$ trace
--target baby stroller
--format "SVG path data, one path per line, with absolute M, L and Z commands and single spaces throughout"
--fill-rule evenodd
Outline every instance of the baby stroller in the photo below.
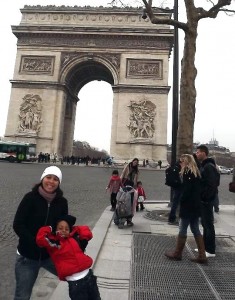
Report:
M 116 208 L 115 210 L 113 220 L 115 224 L 116 225 L 120 228 L 123 228 L 127 218 L 133 217 L 134 198 L 131 194 L 136 192 L 132 186 L 126 186 L 122 188 L 121 187 L 117 194 L 117 198 L 116 196 L 117 202 Z

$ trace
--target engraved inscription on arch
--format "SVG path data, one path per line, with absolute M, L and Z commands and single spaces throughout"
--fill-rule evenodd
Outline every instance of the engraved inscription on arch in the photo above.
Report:
M 157 79 L 162 79 L 162 60 L 152 60 L 132 59 L 127 59 L 127 72 L 126 76 L 129 77 L 135 78 L 142 77 L 147 77 L 147 78 L 151 77 Z
M 54 65 L 55 57 L 53 56 L 22 56 L 21 58 L 20 69 L 20 73 L 29 74 L 44 74 L 53 75 L 54 69 Z

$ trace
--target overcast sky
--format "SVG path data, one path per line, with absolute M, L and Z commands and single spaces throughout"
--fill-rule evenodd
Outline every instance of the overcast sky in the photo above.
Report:
M 213 137 L 219 141 L 219 145 L 229 148 L 231 151 L 235 151 L 235 130 L 233 121 L 235 114 L 235 17 L 228 17 L 222 13 L 215 19 L 208 19 L 200 21 L 197 44 L 196 65 L 198 72 L 196 82 L 197 94 L 196 115 L 194 136 L 194 140 L 203 143 L 209 142 Z M 20 10 L 25 4 L 32 5 L 67 5 L 71 6 L 78 5 L 89 5 L 94 6 L 107 4 L 110 0 L 63 0 L 8 0 L 1 3 L 0 18 L 1 37 L 0 60 L 0 136 L 4 136 L 11 88 L 9 80 L 13 78 L 13 73 L 16 54 L 16 46 L 17 40 L 11 30 L 11 25 L 19 25 L 21 18 Z M 86 141 L 97 148 L 109 150 L 111 126 L 112 98 L 112 90 L 110 85 L 104 82 L 93 82 L 86 85 L 80 92 L 79 96 L 80 100 L 77 107 L 76 126 L 74 139 Z M 169 100 L 168 143 L 171 143 L 171 110 L 172 94 L 170 90 Z M 182 55 L 183 39 L 183 34 L 180 32 L 180 56 Z M 179 7 L 179 20 L 183 19 L 183 14 L 182 7 Z M 201 4 L 206 2 L 206 0 L 195 1 Z M 169 81 L 169 85 L 172 85 L 172 79 L 170 75 Z M 129 3 L 129 1 L 123 1 L 123 3 Z

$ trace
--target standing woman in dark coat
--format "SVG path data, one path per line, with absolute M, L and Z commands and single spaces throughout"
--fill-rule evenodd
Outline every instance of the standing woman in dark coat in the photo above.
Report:
M 29 300 L 31 295 L 34 284 L 37 278 L 40 267 L 42 267 L 54 274 L 56 274 L 55 268 L 46 250 L 37 246 L 36 241 L 36 236 L 39 229 L 43 226 L 53 226 L 60 217 L 68 214 L 68 205 L 67 200 L 63 197 L 63 193 L 60 188 L 60 184 L 62 180 L 62 174 L 60 169 L 55 166 L 50 166 L 44 170 L 39 182 L 30 192 L 25 195 L 20 203 L 15 216 L 13 226 L 15 233 L 18 235 L 19 239 L 16 258 L 15 269 L 16 287 L 14 300 Z
M 191 261 L 199 263 L 206 263 L 207 261 L 203 239 L 199 228 L 200 206 L 201 197 L 200 196 L 200 172 L 193 156 L 188 154 L 183 154 L 180 159 L 181 169 L 180 174 L 182 181 L 182 192 L 180 200 L 180 210 L 179 214 L 180 220 L 179 229 L 179 233 L 175 250 L 170 252 L 166 252 L 165 254 L 169 259 L 178 260 L 182 260 L 182 253 L 186 242 L 187 236 L 187 229 L 189 225 L 194 237 L 199 250 L 197 258 L 191 258 Z

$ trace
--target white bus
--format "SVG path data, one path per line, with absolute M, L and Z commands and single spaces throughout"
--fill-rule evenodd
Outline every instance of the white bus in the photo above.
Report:
M 0 141 L 0 159 L 2 160 L 6 160 L 10 162 L 14 162 L 31 161 L 33 160 L 33 157 L 36 157 L 36 146 L 37 145 L 28 143 L 20 142 L 4 141 Z

